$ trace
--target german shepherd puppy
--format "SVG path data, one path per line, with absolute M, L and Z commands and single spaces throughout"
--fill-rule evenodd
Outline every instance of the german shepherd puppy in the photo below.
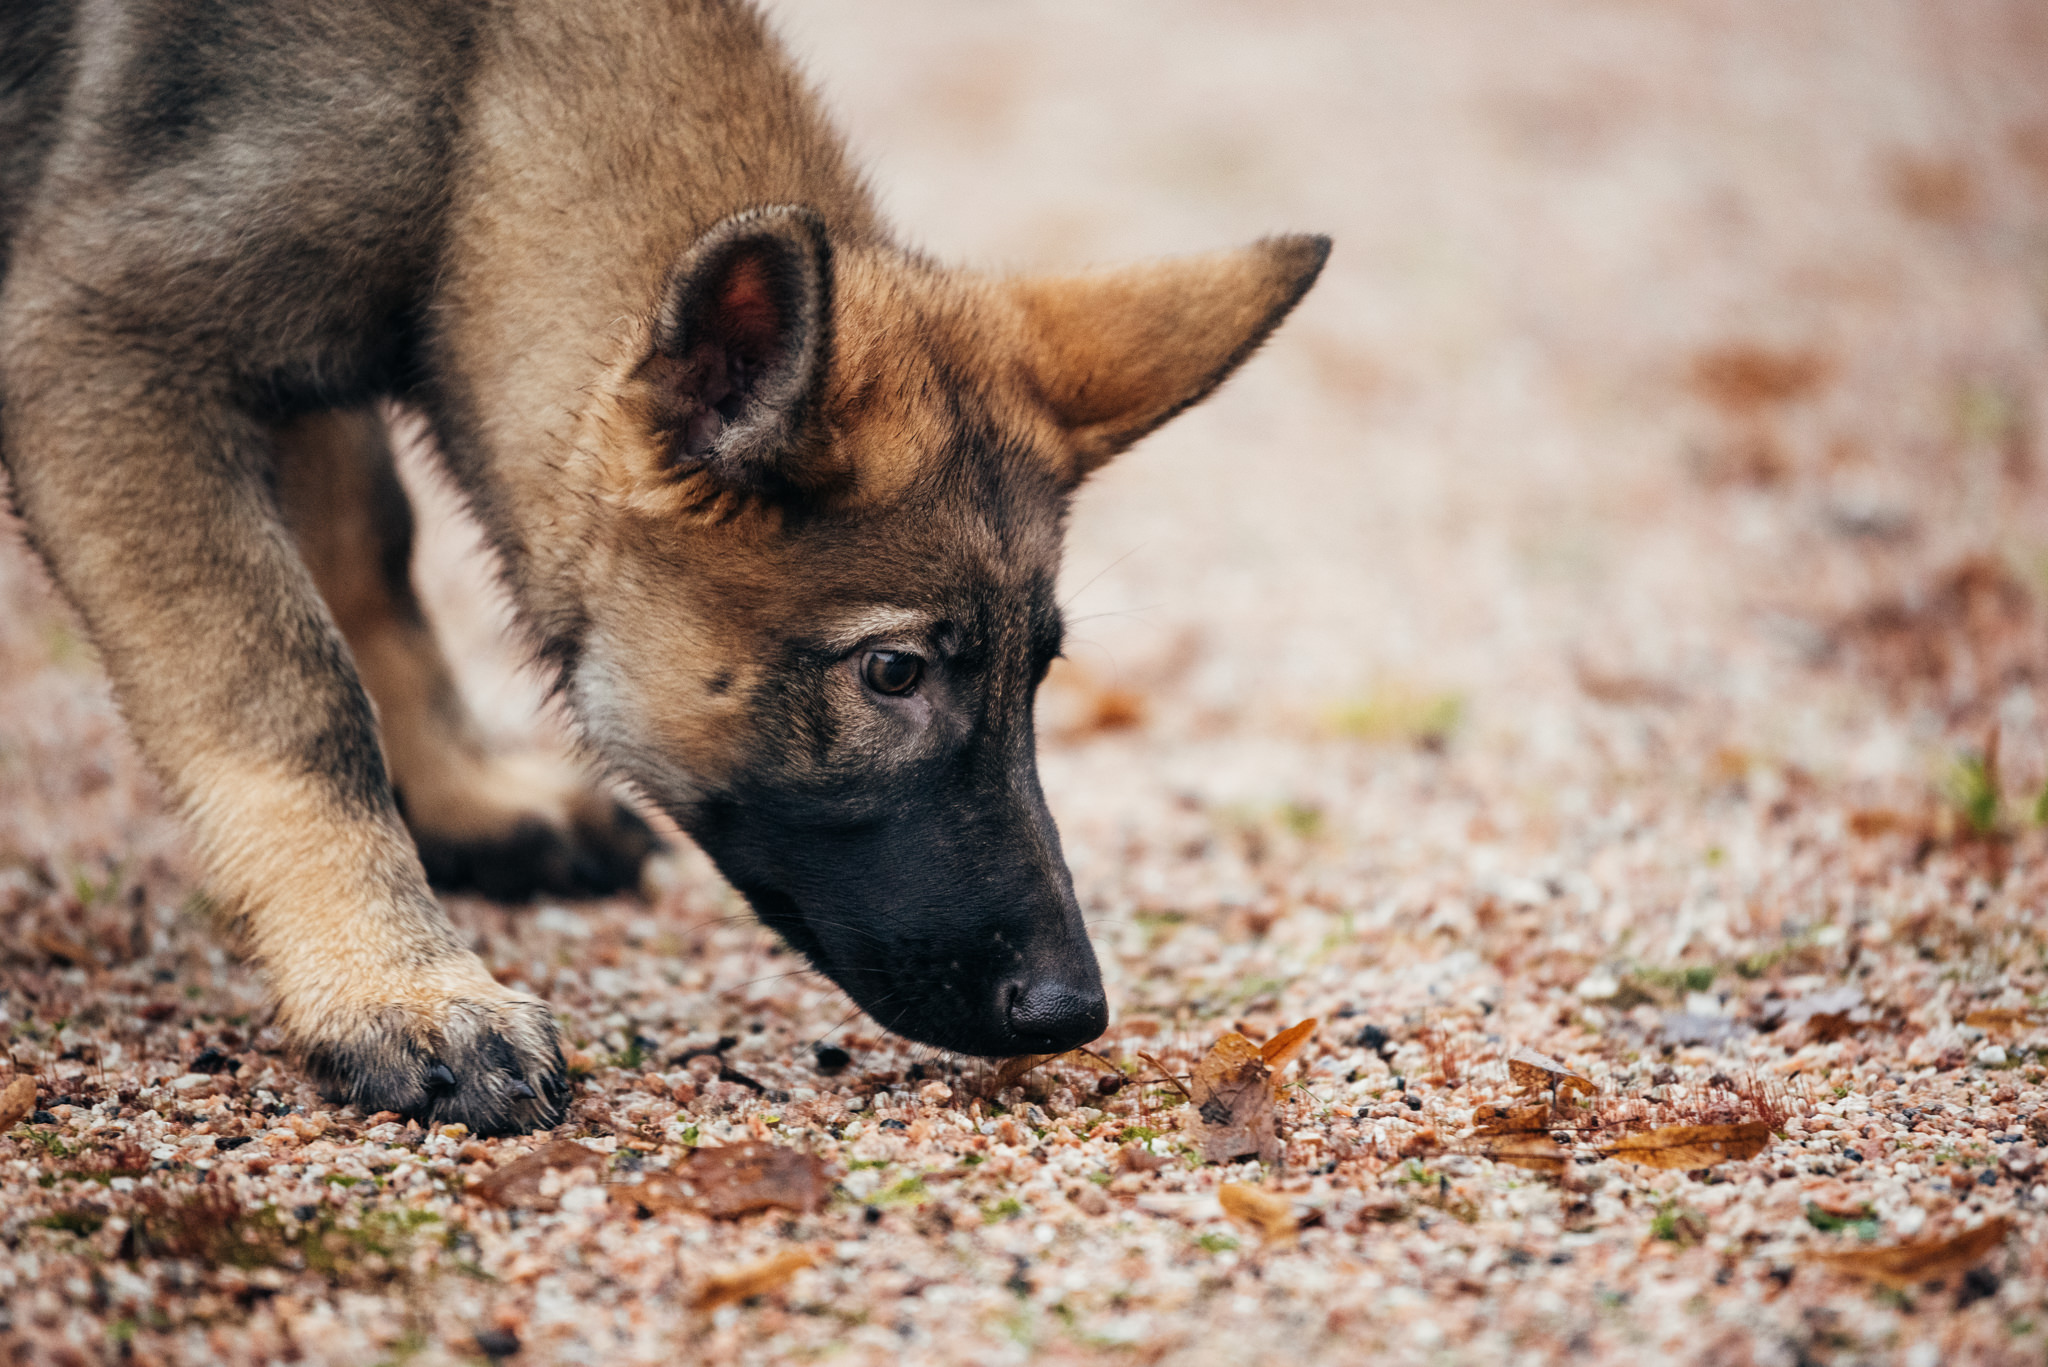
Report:
M 1054 583 L 1067 503 L 1088 473 L 1210 391 L 1266 337 L 1315 280 L 1329 243 L 1299 235 L 1224 253 L 1062 278 L 1001 279 L 947 270 L 896 244 L 793 67 L 743 0 L 8 0 L 0 10 L 0 447 L 25 531 L 95 641 L 140 747 L 189 821 L 214 894 L 274 987 L 280 1024 L 336 1099 L 493 1133 L 554 1124 L 569 1092 L 547 1005 L 501 986 L 453 932 L 430 890 L 430 875 L 507 895 L 630 885 L 651 838 L 581 778 L 481 744 L 408 584 L 411 522 L 376 405 L 394 399 L 425 416 L 447 469 L 492 541 L 525 629 L 595 758 L 675 818 L 771 926 L 890 1030 L 979 1056 L 1064 1050 L 1105 1028 L 1106 1000 L 1035 769 L 1032 698 L 1062 639 Z

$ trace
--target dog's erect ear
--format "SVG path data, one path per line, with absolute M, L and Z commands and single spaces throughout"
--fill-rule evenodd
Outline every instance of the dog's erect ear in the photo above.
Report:
M 727 218 L 695 243 L 669 280 L 654 330 L 652 352 L 637 372 L 651 399 L 649 420 L 663 443 L 671 469 L 679 474 L 706 468 L 727 485 L 763 491 L 802 484 L 807 448 L 812 444 L 817 394 L 828 364 L 830 344 L 831 251 L 822 221 L 806 209 L 779 206 Z
M 1181 411 L 1204 398 L 1258 347 L 1314 283 L 1331 248 L 1328 237 L 1298 235 L 1265 239 L 1247 248 L 1070 277 L 1021 279 L 1005 285 L 1022 308 L 1026 324 L 1026 368 L 1072 444 L 1076 478 L 1083 477 Z

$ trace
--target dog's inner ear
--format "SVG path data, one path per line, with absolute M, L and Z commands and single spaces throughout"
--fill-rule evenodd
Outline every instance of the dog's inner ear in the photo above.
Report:
M 1206 397 L 1259 346 L 1313 284 L 1330 249 L 1327 237 L 1291 236 L 1267 239 L 1244 249 L 1069 277 L 1021 279 L 1006 284 L 1025 321 L 1025 366 L 1041 397 L 1068 436 L 1075 480 L 1083 477 L 1179 412 Z
M 829 345 L 830 252 L 821 224 L 808 211 L 776 208 L 728 219 L 695 244 L 672 278 L 655 330 L 653 351 L 639 373 L 652 392 L 651 423 L 662 440 L 671 468 L 678 472 L 709 468 L 732 483 L 763 488 L 797 481 Z

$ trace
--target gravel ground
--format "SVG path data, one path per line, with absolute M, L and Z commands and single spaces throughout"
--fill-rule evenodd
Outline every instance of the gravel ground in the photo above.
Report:
M 328 1107 L 282 1057 L 257 983 L 206 930 L 189 855 L 122 733 L 89 650 L 18 546 L 0 548 L 0 1112 L 28 1110 L 0 1139 L 0 1348 L 14 1362 L 847 1361 L 2005 1363 L 2048 1354 L 2048 845 L 2036 804 L 2048 782 L 2048 441 L 2048 20 L 2035 4 L 1815 2 L 961 4 L 794 0 L 775 7 L 915 240 L 955 260 L 1038 268 L 1203 247 L 1284 228 L 1329 230 L 1339 244 L 1322 286 L 1243 377 L 1097 479 L 1079 501 L 1068 564 L 1075 643 L 1044 697 L 1045 775 L 1108 979 L 1116 1023 L 1091 1055 L 999 1071 L 887 1039 L 772 943 L 694 852 L 663 859 L 638 902 L 450 909 L 498 974 L 548 996 L 577 1046 L 580 1096 L 556 1135 L 484 1142 Z M 424 577 L 483 708 L 507 736 L 544 732 L 459 518 L 416 468 L 430 523 Z M 1317 1020 L 1274 1072 L 1248 1046 Z M 1268 1161 L 1234 1160 L 1219 1132 L 1241 1119 Z

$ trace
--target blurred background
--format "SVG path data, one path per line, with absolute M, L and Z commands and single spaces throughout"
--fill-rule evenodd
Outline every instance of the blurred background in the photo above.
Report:
M 1781 765 L 1844 781 L 1920 781 L 2002 715 L 2006 781 L 2032 790 L 2047 777 L 2032 715 L 2042 645 L 2033 606 L 2048 567 L 2040 418 L 2048 372 L 2048 10 L 2037 4 L 1570 0 L 1557 3 L 963 4 L 782 0 L 770 10 L 826 93 L 905 236 L 947 259 L 997 269 L 1055 269 L 1220 246 L 1278 230 L 1323 230 L 1337 243 L 1325 278 L 1270 346 L 1225 391 L 1115 464 L 1080 496 L 1068 562 L 1075 664 L 1046 702 L 1054 736 L 1130 724 L 1156 736 L 1255 732 L 1458 743 L 1515 756 L 1523 783 L 1549 765 L 1583 773 L 1589 744 L 1619 767 Z

